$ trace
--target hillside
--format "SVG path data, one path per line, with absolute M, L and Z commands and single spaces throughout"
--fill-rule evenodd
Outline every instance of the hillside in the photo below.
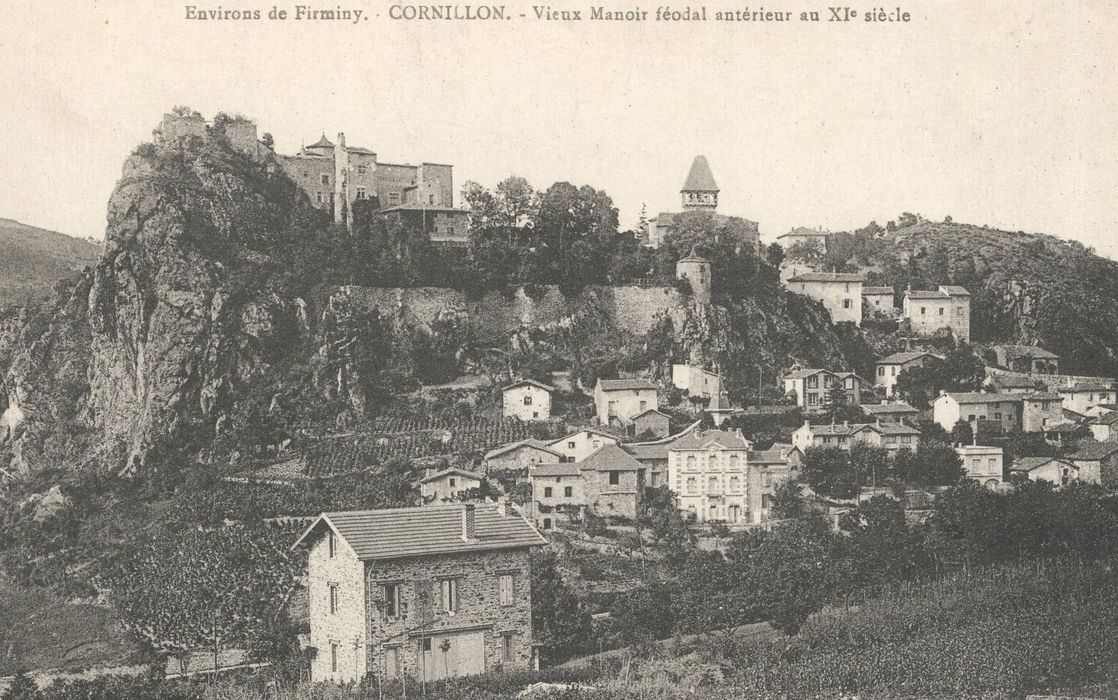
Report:
M 1004 231 L 960 223 L 915 220 L 892 231 L 864 229 L 852 234 L 835 234 L 827 243 L 835 250 L 829 262 L 846 268 L 868 270 L 872 284 L 891 284 L 901 291 L 910 284 L 913 288 L 934 288 L 939 284 L 960 284 L 972 293 L 972 332 L 974 342 L 1037 344 L 1061 355 L 1061 368 L 1068 373 L 1118 377 L 1118 262 L 1100 256 L 1076 241 L 1065 241 L 1049 235 Z
M 0 307 L 12 304 L 23 304 L 46 299 L 53 284 L 60 279 L 96 263 L 100 252 L 99 246 L 90 241 L 27 225 L 8 219 L 0 218 Z

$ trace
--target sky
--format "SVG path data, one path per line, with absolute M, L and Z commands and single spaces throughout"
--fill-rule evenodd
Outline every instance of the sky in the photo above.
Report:
M 280 153 L 344 130 L 348 144 L 371 148 L 382 161 L 454 163 L 456 188 L 469 179 L 491 186 L 510 174 L 523 175 L 540 190 L 559 180 L 605 189 L 619 206 L 622 225 L 632 226 L 644 204 L 650 214 L 678 209 L 680 188 L 694 155 L 706 155 L 721 189 L 719 212 L 755 219 L 768 239 L 799 225 L 844 231 L 910 211 L 928 217 L 1074 238 L 1118 258 L 1118 3 L 1091 0 L 1065 5 L 1027 0 L 905 3 L 913 21 L 906 24 L 845 23 L 549 22 L 519 17 L 529 4 L 507 4 L 511 20 L 500 22 L 414 22 L 388 20 L 389 1 L 335 0 L 310 7 L 362 9 L 370 19 L 358 22 L 188 21 L 184 7 L 269 10 L 276 1 L 5 0 L 0 38 L 0 216 L 78 236 L 103 236 L 107 203 L 125 158 L 173 105 L 186 104 L 211 117 L 217 111 L 245 114 L 273 135 Z M 826 18 L 826 3 L 767 4 L 765 10 L 819 10 Z M 658 4 L 629 0 L 605 8 L 656 10 Z M 552 9 L 581 9 L 585 18 L 592 3 L 551 2 Z M 706 10 L 746 9 L 746 3 L 709 1 Z

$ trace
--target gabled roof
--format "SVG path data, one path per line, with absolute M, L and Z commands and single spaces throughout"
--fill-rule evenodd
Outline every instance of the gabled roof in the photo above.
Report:
M 649 408 L 631 417 L 630 421 L 634 421 L 651 413 L 657 414 L 666 418 L 669 418 L 669 416 L 661 411 L 653 408 Z
M 796 227 L 786 233 L 777 236 L 777 239 L 796 236 L 803 237 L 818 237 L 825 238 L 830 235 L 830 233 L 805 227 Z
M 1105 425 L 1113 425 L 1118 423 L 1118 412 L 1112 411 L 1107 413 L 1106 413 L 1099 416 L 1092 421 L 1096 424 Z
M 994 382 L 997 386 L 1007 388 L 1013 388 L 1036 387 L 1037 381 L 1029 377 L 1007 376 L 994 376 Z
M 788 464 L 787 451 L 782 455 L 782 449 L 774 446 L 771 450 L 749 451 L 748 456 L 748 462 L 754 464 Z
M 598 383 L 603 391 L 633 390 L 638 389 L 658 389 L 657 385 L 649 380 L 645 379 L 603 379 L 599 378 Z
M 894 288 L 891 286 L 865 286 L 862 291 L 863 295 L 883 295 L 888 294 L 890 295 L 894 294 Z
M 930 352 L 916 351 L 909 351 L 907 352 L 896 352 L 877 361 L 877 365 L 903 365 L 921 358 L 930 357 L 941 361 L 943 358 Z
M 800 275 L 790 278 L 788 282 L 854 282 L 861 283 L 865 281 L 865 277 L 857 273 L 810 272 L 807 272 Z
M 458 468 L 450 468 L 420 479 L 419 483 L 427 483 L 451 476 L 460 476 L 480 481 L 483 477 L 479 474 Z
M 812 368 L 804 368 L 802 369 L 794 370 L 782 376 L 785 379 L 802 379 L 821 373 L 825 373 L 834 375 L 834 373 L 826 369 Z
M 578 468 L 575 463 L 568 462 L 564 463 L 550 463 L 540 464 L 535 466 L 529 470 L 529 477 L 578 476 L 580 473 Z
M 1118 451 L 1118 443 L 1104 442 L 1086 441 L 1079 444 L 1076 452 L 1067 456 L 1068 459 L 1082 461 L 1095 461 L 1103 459 Z
M 719 192 L 719 188 L 714 179 L 708 162 L 705 156 L 700 155 L 695 157 L 681 191 Z
M 921 435 L 919 430 L 906 424 L 888 423 L 846 423 L 842 424 L 823 424 L 810 426 L 810 430 L 814 435 L 829 436 L 849 436 L 867 429 L 883 435 L 908 435 L 917 436 Z
M 1114 384 L 1101 382 L 1077 382 L 1071 386 L 1058 387 L 1056 392 L 1063 393 L 1093 392 L 1104 391 L 1115 391 Z
M 445 504 L 420 507 L 357 511 L 327 512 L 320 515 L 295 543 L 292 548 L 307 540 L 314 533 L 325 527 L 333 529 L 353 550 L 359 560 L 385 560 L 429 555 L 523 548 L 547 544 L 545 539 L 521 514 L 509 506 L 503 516 L 497 504 L 480 504 L 473 506 L 476 538 L 470 541 L 463 540 L 463 523 L 466 504 Z
M 838 378 L 843 379 L 852 377 L 857 379 L 862 382 L 866 382 L 867 380 L 853 372 L 836 372 L 835 375 Z
M 1011 468 L 1011 471 L 1019 471 L 1030 472 L 1040 468 L 1050 463 L 1055 462 L 1061 465 L 1069 468 L 1076 469 L 1075 465 L 1062 459 L 1054 457 L 1018 457 Z
M 305 148 L 333 148 L 335 144 L 331 143 L 326 137 L 324 133 L 319 141 Z
M 529 378 L 525 378 L 500 388 L 502 392 L 508 391 L 515 388 L 526 385 L 533 386 L 548 392 L 552 392 L 556 391 L 555 387 L 543 383 Z
M 581 471 L 591 470 L 596 471 L 634 471 L 644 468 L 634 457 L 617 445 L 607 445 L 594 453 L 582 461 L 572 464 Z
M 937 290 L 906 290 L 904 296 L 911 299 L 942 299 L 947 298 L 947 295 Z
M 701 431 L 697 430 L 679 438 L 671 445 L 670 450 L 694 450 L 707 448 L 713 444 L 717 444 L 726 449 L 750 449 L 752 445 L 738 430 L 705 430 Z
M 944 395 L 950 397 L 962 404 L 974 404 L 993 403 L 1014 402 L 1021 401 L 1023 397 L 1021 394 L 997 393 L 961 392 L 949 392 Z
M 1058 394 L 1049 392 L 1035 392 L 1022 395 L 1023 400 L 1040 401 L 1062 401 L 1062 398 Z
M 530 438 L 500 446 L 492 450 L 484 455 L 484 459 L 490 459 L 523 447 L 530 447 L 547 452 L 561 458 L 562 454 L 552 449 L 549 444 L 542 441 Z
M 955 285 L 942 285 L 940 290 L 950 296 L 971 296 L 970 292 L 961 286 Z
M 879 415 L 916 414 L 921 412 L 905 402 L 897 402 L 895 403 L 873 404 L 861 404 L 860 407 L 865 413 L 872 416 Z
M 1043 359 L 1059 359 L 1059 356 L 1047 350 L 1035 346 L 1006 344 L 996 344 L 993 348 L 1002 350 L 1007 355 L 1013 357 L 1027 357 Z
M 583 427 L 574 431 L 569 434 L 547 443 L 548 446 L 553 446 L 569 440 L 579 434 L 585 432 L 598 435 L 612 440 L 616 442 L 621 442 L 618 436 L 593 427 Z

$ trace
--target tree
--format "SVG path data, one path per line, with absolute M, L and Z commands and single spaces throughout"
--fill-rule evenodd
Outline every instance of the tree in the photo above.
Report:
M 846 542 L 846 555 L 850 562 L 851 581 L 852 587 L 872 586 L 910 578 L 930 566 L 930 559 L 924 549 L 921 538 L 906 522 L 904 503 L 888 496 L 880 495 L 859 504 L 857 508 L 847 512 L 839 519 L 839 528 L 849 536 Z
M 585 611 L 575 593 L 563 580 L 558 570 L 556 556 L 552 551 L 533 555 L 532 570 L 532 625 L 537 641 L 541 643 L 545 660 L 549 663 L 556 663 L 585 652 L 590 649 L 591 621 L 589 613 Z
M 974 440 L 974 432 L 969 422 L 963 419 L 959 419 L 951 430 L 950 437 L 952 443 L 960 445 L 970 445 Z
M 826 253 L 824 245 L 813 237 L 812 239 L 798 242 L 791 246 L 783 256 L 786 260 L 799 262 L 814 266 L 822 264 Z
M 858 483 L 848 451 L 837 447 L 809 447 L 805 453 L 801 473 L 803 480 L 816 492 L 827 497 L 845 499 L 854 497 L 858 491 Z
M 802 517 L 806 511 L 806 505 L 801 490 L 800 483 L 794 478 L 786 478 L 777 483 L 772 496 L 772 506 L 771 511 L 774 517 L 782 519 L 792 519 Z
M 896 469 L 903 480 L 922 486 L 941 486 L 954 484 L 965 475 L 961 458 L 949 444 L 921 439 L 916 452 L 902 456 L 898 453 Z
M 21 670 L 14 675 L 10 683 L 2 696 L 2 700 L 40 700 L 43 696 L 36 683 L 26 672 Z

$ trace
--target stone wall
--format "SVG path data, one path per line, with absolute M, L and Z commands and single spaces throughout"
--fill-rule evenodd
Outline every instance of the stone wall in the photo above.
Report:
M 504 335 L 525 325 L 544 326 L 561 324 L 590 303 L 599 303 L 621 330 L 641 334 L 647 332 L 661 313 L 681 314 L 687 303 L 673 288 L 626 286 L 589 288 L 570 298 L 563 296 L 557 287 L 549 286 L 538 299 L 530 296 L 521 288 L 511 299 L 497 292 L 492 292 L 477 300 L 470 300 L 460 291 L 437 287 L 392 288 L 349 287 L 345 289 L 368 308 L 375 307 L 383 313 L 398 314 L 411 323 L 425 326 L 441 316 L 466 316 L 474 331 L 483 337 Z
M 329 557 L 329 539 L 325 534 L 327 530 L 320 527 L 321 533 L 310 550 L 307 583 L 311 645 L 315 650 L 311 665 L 312 680 L 342 682 L 362 679 L 366 671 L 364 582 L 363 575 L 364 565 L 341 537 L 336 538 L 336 550 L 334 558 Z M 330 585 L 336 585 L 338 589 L 337 613 L 330 613 Z M 331 644 L 337 644 L 337 671 L 332 671 Z

